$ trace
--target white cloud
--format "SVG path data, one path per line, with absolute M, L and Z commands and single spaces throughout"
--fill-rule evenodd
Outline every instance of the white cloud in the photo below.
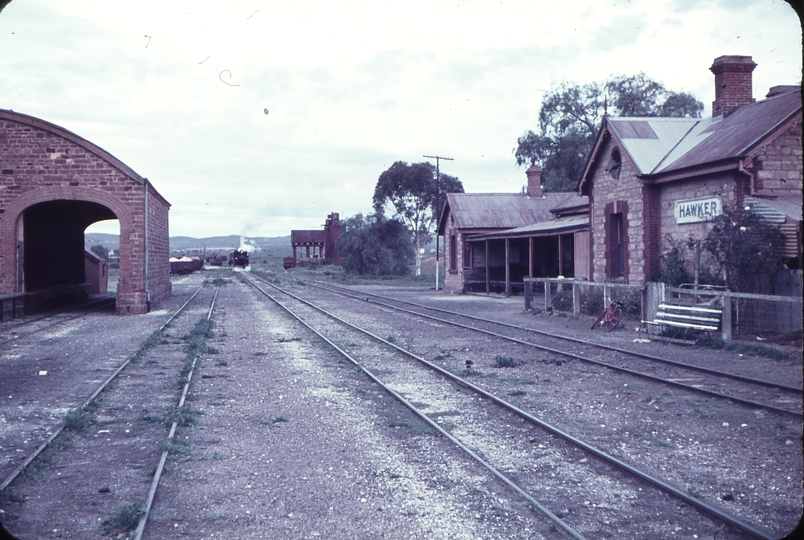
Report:
M 754 73 L 755 96 L 761 98 L 770 85 L 799 82 L 801 41 L 798 20 L 790 7 L 779 1 L 705 2 L 652 1 L 559 3 L 542 1 L 463 2 L 251 1 L 234 5 L 216 1 L 165 0 L 140 2 L 13 0 L 0 15 L 0 47 L 5 60 L 0 79 L 0 105 L 59 124 L 113 153 L 152 182 L 172 204 L 171 234 L 194 236 L 241 234 L 276 236 L 288 234 L 291 228 L 318 227 L 333 210 L 345 217 L 369 210 L 376 178 L 395 161 L 422 162 L 425 151 L 453 156 L 443 170 L 460 178 L 468 191 L 518 191 L 525 182 L 524 170 L 516 168 L 512 150 L 523 131 L 536 127 L 541 97 L 557 81 L 589 82 L 642 71 L 674 90 L 692 92 L 709 107 L 713 98 L 712 59 L 723 54 L 751 54 L 759 65 Z

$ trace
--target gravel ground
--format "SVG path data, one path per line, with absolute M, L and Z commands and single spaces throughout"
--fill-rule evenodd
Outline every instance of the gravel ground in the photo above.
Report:
M 173 453 L 159 488 L 145 538 L 459 538 L 557 538 L 562 537 L 499 483 L 387 397 L 304 329 L 240 282 L 221 287 L 208 354 L 202 356 L 190 390 L 189 406 L 199 413 L 198 423 L 178 430 L 183 451 Z M 699 478 L 702 495 L 782 533 L 792 528 L 801 516 L 801 424 L 767 416 L 665 394 L 607 375 L 605 380 L 591 368 L 540 362 L 546 358 L 510 352 L 522 364 L 504 376 L 489 366 L 497 349 L 484 338 L 473 338 L 478 380 L 503 392 L 524 390 L 514 398 L 633 462 L 665 472 L 680 483 Z M 165 443 L 166 427 L 123 412 L 131 405 L 163 415 L 169 406 L 156 389 L 174 387 L 185 334 L 202 315 L 202 305 L 131 373 L 117 405 L 111 403 L 91 432 L 55 454 L 35 478 L 22 479 L 11 486 L 25 501 L 0 500 L 3 524 L 21 540 L 52 537 L 105 538 L 97 526 L 117 506 L 144 500 L 150 480 L 148 473 Z M 175 296 L 152 315 L 124 317 L 109 314 L 88 318 L 51 334 L 41 342 L 0 352 L 0 455 L 9 465 L 30 449 L 99 376 L 92 373 L 131 354 L 202 281 L 218 275 L 206 272 L 174 280 Z M 524 314 L 522 298 L 451 296 L 424 290 L 370 286 L 363 290 L 459 309 L 642 350 L 780 380 L 802 382 L 801 351 L 793 347 L 790 360 L 780 361 L 657 343 L 635 343 L 633 328 L 612 333 L 589 332 L 590 321 Z M 386 332 L 418 328 L 414 341 L 430 356 L 447 353 L 442 365 L 459 372 L 465 360 L 457 347 L 443 347 L 430 332 L 444 329 L 374 313 L 375 325 L 387 324 Z M 60 364 L 63 383 L 48 387 L 27 372 L 58 352 L 82 361 Z M 666 538 L 694 538 L 694 530 L 666 530 Z M 60 387 L 70 389 L 70 398 L 56 398 Z M 535 386 L 510 382 L 525 379 L 541 381 Z M 627 440 L 620 436 L 630 426 L 634 429 Z M 36 348 L 52 342 L 51 353 Z M 128 434 L 111 440 L 115 431 Z M 657 399 L 645 401 L 646 391 Z

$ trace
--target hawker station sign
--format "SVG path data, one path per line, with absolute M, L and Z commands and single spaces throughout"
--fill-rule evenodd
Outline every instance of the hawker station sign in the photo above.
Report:
M 722 214 L 722 202 L 719 196 L 709 197 L 675 202 L 674 209 L 675 220 L 678 224 L 708 221 Z

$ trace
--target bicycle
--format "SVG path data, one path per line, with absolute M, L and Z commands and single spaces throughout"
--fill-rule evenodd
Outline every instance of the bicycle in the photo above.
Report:
M 612 302 L 600 315 L 592 326 L 592 330 L 599 324 L 603 325 L 606 331 L 611 332 L 617 327 L 621 319 L 622 314 L 621 305 L 619 302 Z

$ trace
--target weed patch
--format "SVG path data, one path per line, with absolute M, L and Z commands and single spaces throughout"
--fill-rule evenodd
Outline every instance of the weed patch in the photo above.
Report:
M 84 432 L 92 426 L 94 422 L 94 416 L 82 409 L 74 409 L 65 416 L 65 424 L 64 429 L 68 431 L 79 432 Z
M 776 360 L 785 360 L 789 358 L 789 353 L 768 346 L 748 344 L 736 342 L 731 342 L 727 343 L 723 341 L 714 339 L 700 339 L 694 346 L 707 349 L 720 350 L 755 357 L 764 357 Z
M 185 427 L 194 425 L 198 423 L 199 418 L 203 413 L 199 411 L 193 410 L 185 406 L 180 407 L 176 406 L 169 411 L 166 424 L 171 424 L 174 422 L 181 427 Z
M 195 454 L 196 450 L 190 442 L 178 438 L 174 438 L 167 441 L 165 448 L 168 452 L 168 459 L 172 461 L 179 462 L 185 461 Z
M 215 451 L 214 452 L 208 453 L 201 456 L 197 459 L 202 461 L 211 460 L 224 460 L 228 458 L 228 454 Z
M 166 344 L 167 340 L 162 330 L 157 330 L 148 337 L 140 346 L 136 353 L 132 356 L 131 363 L 136 363 L 140 361 L 145 354 L 151 349 L 159 345 Z
M 144 511 L 144 506 L 140 503 L 127 506 L 120 507 L 113 511 L 109 517 L 101 523 L 101 530 L 108 535 L 126 534 L 136 529 L 140 518 Z
M 494 368 L 507 368 L 516 367 L 517 363 L 515 359 L 504 356 L 498 355 L 495 357 Z
M 211 349 L 207 343 L 207 339 L 213 338 L 212 327 L 212 322 L 203 317 L 195 325 L 189 334 L 184 338 L 186 342 L 185 351 L 189 360 L 196 358 L 209 353 Z
M 6 489 L 0 492 L 0 505 L 19 502 L 23 502 L 27 499 L 22 494 L 13 489 Z

